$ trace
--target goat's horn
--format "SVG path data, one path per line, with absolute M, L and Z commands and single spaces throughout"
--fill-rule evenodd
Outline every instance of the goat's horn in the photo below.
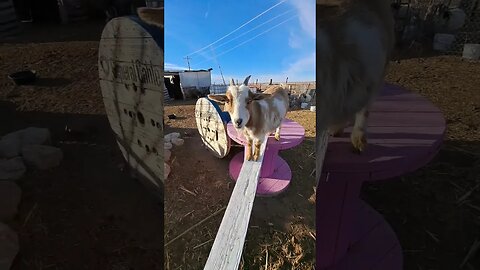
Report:
M 250 75 L 246 77 L 243 83 L 244 85 L 248 85 L 248 82 L 251 76 L 252 75 Z
M 232 78 L 231 77 L 230 85 L 233 86 L 235 85 L 234 79 Z

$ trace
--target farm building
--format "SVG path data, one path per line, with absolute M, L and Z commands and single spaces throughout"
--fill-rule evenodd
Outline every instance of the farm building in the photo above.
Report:
M 196 70 L 174 71 L 165 71 L 164 74 L 165 89 L 166 93 L 165 94 L 166 100 L 171 99 L 187 99 L 200 97 L 208 95 L 210 93 L 211 79 L 211 68 L 207 70 Z

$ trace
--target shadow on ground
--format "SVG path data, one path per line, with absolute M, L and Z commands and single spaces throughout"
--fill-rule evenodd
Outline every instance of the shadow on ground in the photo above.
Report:
M 404 252 L 405 269 L 459 269 L 476 239 L 480 236 L 477 229 L 480 224 L 480 204 L 479 206 L 480 195 L 475 189 L 480 183 L 480 155 L 475 149 L 480 149 L 480 142 L 447 140 L 434 160 L 425 167 L 415 172 L 398 179 L 367 184 L 364 187 L 364 198 L 384 216 L 397 234 Z M 480 257 L 473 254 L 467 260 L 464 269 L 480 269 Z
M 59 167 L 45 171 L 28 171 L 24 177 L 18 181 L 23 193 L 18 215 L 9 225 L 18 233 L 20 242 L 20 251 L 14 263 L 13 270 L 26 269 L 70 269 L 75 265 L 90 269 L 163 269 L 163 204 L 148 193 L 146 188 L 126 173 L 125 164 L 114 138 L 107 119 L 105 115 L 90 115 L 31 112 L 16 112 L 12 103 L 0 102 L 0 134 L 31 126 L 49 128 L 55 145 L 64 151 L 64 159 Z M 64 128 L 66 123 L 84 130 L 83 137 L 65 135 Z

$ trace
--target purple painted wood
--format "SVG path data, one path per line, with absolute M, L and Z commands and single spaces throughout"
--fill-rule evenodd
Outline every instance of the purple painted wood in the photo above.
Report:
M 438 151 L 446 129 L 443 114 L 430 102 L 421 96 L 406 91 L 399 87 L 387 84 L 382 94 L 374 104 L 370 113 L 368 133 L 368 145 L 365 152 L 359 155 L 351 151 L 350 135 L 352 128 L 347 128 L 343 136 L 336 138 L 330 138 L 324 165 L 324 172 L 365 172 L 370 173 L 369 179 L 359 179 L 372 181 L 395 177 L 418 169 L 431 159 Z M 396 101 L 399 105 L 393 105 Z
M 372 108 L 369 120 L 369 137 L 367 150 L 360 155 L 352 152 L 350 141 L 351 128 L 346 129 L 344 136 L 337 138 L 330 138 L 322 173 L 317 190 L 317 269 L 393 269 L 402 269 L 403 261 L 401 247 L 398 240 L 390 227 L 379 214 L 358 198 L 362 182 L 389 179 L 416 170 L 429 162 L 438 151 L 445 133 L 445 120 L 439 109 L 426 99 L 399 87 L 387 84 Z
M 276 141 L 273 135 L 270 135 L 269 137 L 267 146 L 275 147 L 281 150 L 289 149 L 299 145 L 303 141 L 305 133 L 305 129 L 301 125 L 296 122 L 289 119 L 284 119 L 284 121 L 282 122 L 280 134 L 281 138 L 280 141 Z M 227 132 L 230 137 L 235 141 L 243 145 L 246 145 L 246 140 L 242 133 L 237 132 L 232 123 L 230 121 L 227 125 Z
M 343 257 L 335 266 L 325 269 L 334 270 L 342 269 L 349 270 L 356 269 L 395 270 L 399 270 L 403 269 L 402 252 L 399 242 L 394 232 L 391 228 L 384 220 L 382 216 L 365 203 L 359 200 L 356 215 L 357 220 L 354 224 L 358 224 L 363 228 L 354 231 L 353 237 L 358 239 L 349 248 L 348 255 Z M 358 235 L 359 231 L 363 234 Z
M 319 182 L 316 193 L 316 217 L 317 221 L 316 226 L 317 233 L 316 240 L 317 238 L 316 250 L 321 252 L 317 253 L 317 268 L 322 269 L 333 265 L 343 257 L 349 247 L 351 235 L 356 222 L 355 218 L 354 211 L 358 209 L 358 196 L 361 186 L 361 181 L 352 181 L 351 174 L 336 173 L 334 174 L 323 175 L 323 178 Z M 356 177 L 369 177 L 365 174 L 361 174 Z
M 260 177 L 258 183 L 256 192 L 257 196 L 272 196 L 280 193 L 286 189 L 289 186 L 292 175 L 291 171 L 286 161 L 277 155 L 276 157 L 271 159 L 275 162 L 273 166 L 275 168 L 272 174 L 268 176 Z M 242 167 L 244 158 L 244 153 L 237 153 L 232 160 L 229 165 L 229 169 L 231 178 L 235 180 L 238 179 L 241 167 Z
M 257 196 L 270 196 L 278 194 L 285 190 L 289 186 L 292 175 L 291 171 L 287 163 L 278 154 L 280 150 L 288 149 L 298 145 L 304 140 L 305 129 L 299 124 L 286 118 L 282 123 L 280 134 L 280 141 L 276 141 L 273 135 L 269 136 L 265 152 L 260 175 L 259 182 L 257 186 Z M 243 152 L 236 155 L 231 161 L 229 167 L 230 175 L 235 181 L 237 179 L 244 160 L 244 152 Z M 227 133 L 233 140 L 243 145 L 246 145 L 246 140 L 243 134 L 237 132 L 230 121 L 227 125 Z

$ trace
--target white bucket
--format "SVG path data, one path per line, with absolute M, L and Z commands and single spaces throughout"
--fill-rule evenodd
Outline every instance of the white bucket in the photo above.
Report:
M 439 51 L 447 51 L 455 40 L 455 36 L 450 34 L 435 34 L 433 44 L 433 49 Z
M 462 57 L 466 59 L 477 60 L 480 58 L 480 44 L 464 44 L 464 47 Z
M 315 112 L 316 110 L 316 106 L 310 106 L 310 111 Z

